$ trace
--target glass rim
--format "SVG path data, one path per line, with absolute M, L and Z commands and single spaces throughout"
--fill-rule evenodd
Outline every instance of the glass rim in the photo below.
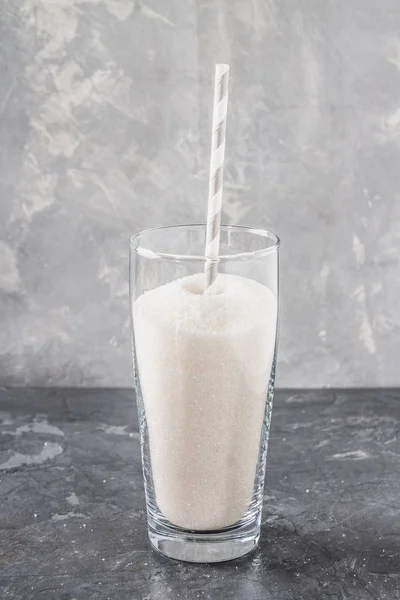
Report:
M 146 234 L 170 230 L 185 229 L 206 229 L 206 223 L 197 223 L 195 224 L 184 224 L 156 227 L 143 230 L 131 236 L 129 243 L 132 250 L 141 256 L 152 259 L 161 259 L 173 261 L 198 261 L 203 262 L 207 260 L 206 255 L 192 255 L 186 254 L 158 252 L 151 248 L 140 245 L 140 238 Z M 221 230 L 228 231 L 239 231 L 244 232 L 268 239 L 273 241 L 272 245 L 253 251 L 245 251 L 228 255 L 219 255 L 212 260 L 218 261 L 247 260 L 265 256 L 272 254 L 278 250 L 280 246 L 280 239 L 277 235 L 270 231 L 265 229 L 236 225 L 221 225 Z

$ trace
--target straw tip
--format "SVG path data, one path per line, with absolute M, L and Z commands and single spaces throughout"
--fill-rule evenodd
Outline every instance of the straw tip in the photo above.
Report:
M 217 71 L 218 70 L 223 70 L 225 71 L 230 69 L 229 65 L 225 63 L 217 63 L 215 67 Z

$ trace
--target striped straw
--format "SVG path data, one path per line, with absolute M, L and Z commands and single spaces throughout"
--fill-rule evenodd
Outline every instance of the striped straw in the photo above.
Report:
M 217 64 L 215 70 L 214 106 L 213 115 L 212 136 L 209 189 L 205 256 L 206 256 L 204 293 L 215 293 L 214 285 L 218 272 L 218 261 L 220 238 L 221 208 L 222 202 L 225 143 L 229 74 L 229 66 L 224 64 Z

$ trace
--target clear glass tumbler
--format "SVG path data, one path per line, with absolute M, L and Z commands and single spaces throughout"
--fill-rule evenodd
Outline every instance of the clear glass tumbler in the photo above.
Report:
M 259 540 L 267 448 L 274 387 L 278 316 L 278 237 L 268 231 L 234 226 L 222 226 L 215 294 L 204 293 L 205 225 L 184 225 L 148 230 L 140 233 L 130 239 L 130 297 L 135 383 L 140 426 L 142 455 L 150 541 L 157 550 L 172 558 L 193 562 L 217 562 L 237 558 L 252 550 Z

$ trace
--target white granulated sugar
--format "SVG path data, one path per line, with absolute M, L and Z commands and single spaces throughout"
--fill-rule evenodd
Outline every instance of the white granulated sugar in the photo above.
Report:
M 151 459 L 157 504 L 165 517 L 174 524 L 191 530 L 214 530 L 231 525 L 242 518 L 249 506 L 252 497 L 267 391 L 275 345 L 277 310 L 276 298 L 268 288 L 250 279 L 232 275 L 218 274 L 217 295 L 202 294 L 204 275 L 197 274 L 149 291 L 137 299 L 133 307 L 136 354 L 149 434 Z

